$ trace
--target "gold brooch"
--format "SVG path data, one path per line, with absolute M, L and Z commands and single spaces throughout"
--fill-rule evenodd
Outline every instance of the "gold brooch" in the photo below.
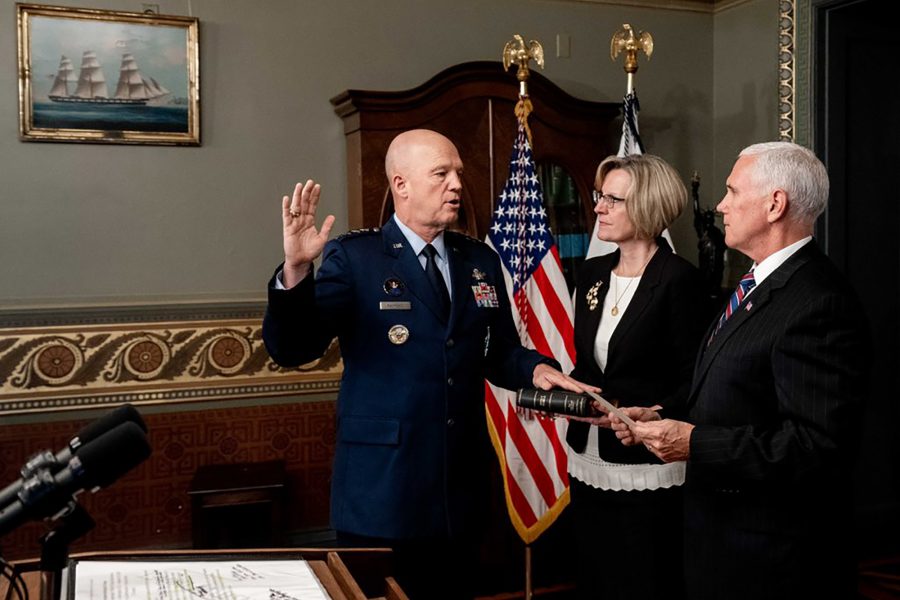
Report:
M 598 281 L 588 290 L 585 297 L 587 301 L 589 310 L 593 311 L 597 308 L 598 304 L 598 300 L 597 296 L 599 288 L 602 284 L 602 281 Z

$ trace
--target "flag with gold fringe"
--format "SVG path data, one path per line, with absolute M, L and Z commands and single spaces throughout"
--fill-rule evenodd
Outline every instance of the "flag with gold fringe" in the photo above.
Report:
M 542 196 L 542 188 L 536 173 L 527 121 L 531 108 L 531 102 L 526 97 L 517 104 L 518 130 L 511 154 L 508 179 L 497 201 L 486 242 L 494 248 L 501 258 L 514 319 L 523 345 L 555 358 L 567 374 L 573 368 L 575 355 L 573 336 L 573 311 L 557 248 L 550 230 Z M 526 544 L 535 540 L 550 526 L 569 501 L 564 419 L 552 419 L 516 409 L 515 392 L 494 386 L 486 381 L 486 403 L 489 431 L 501 465 L 507 506 L 513 526 Z

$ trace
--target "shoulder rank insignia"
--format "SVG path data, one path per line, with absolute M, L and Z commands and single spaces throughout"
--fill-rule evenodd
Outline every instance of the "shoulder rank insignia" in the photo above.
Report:
M 348 239 L 361 236 L 367 235 L 371 235 L 380 233 L 380 227 L 374 227 L 372 228 L 362 228 L 350 230 L 336 237 L 335 239 L 340 240 Z

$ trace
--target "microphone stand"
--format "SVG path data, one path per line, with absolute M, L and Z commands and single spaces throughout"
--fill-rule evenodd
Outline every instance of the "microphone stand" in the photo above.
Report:
M 63 516 L 58 519 L 58 524 L 50 531 L 40 538 L 42 549 L 40 563 L 40 600 L 60 600 L 62 569 L 66 564 L 68 557 L 69 545 L 74 541 L 89 532 L 95 525 L 94 521 L 82 506 L 72 499 Z

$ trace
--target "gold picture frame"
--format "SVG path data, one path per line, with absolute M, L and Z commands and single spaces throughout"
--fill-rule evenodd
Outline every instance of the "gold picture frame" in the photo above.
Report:
M 149 14 L 17 3 L 20 140 L 30 141 L 171 145 L 200 145 L 199 74 L 199 20 L 193 17 Z M 106 79 L 118 68 L 115 79 Z

